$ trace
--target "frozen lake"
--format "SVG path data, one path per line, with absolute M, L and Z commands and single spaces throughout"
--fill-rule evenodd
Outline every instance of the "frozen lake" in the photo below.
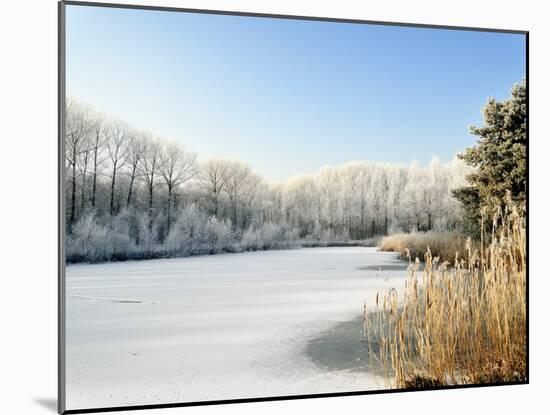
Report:
M 67 409 L 168 403 L 369 390 L 385 387 L 384 381 L 373 374 L 347 368 L 319 365 L 304 352 L 308 341 L 341 322 L 355 319 L 362 314 L 364 301 L 373 305 L 377 291 L 393 287 L 402 289 L 406 274 L 394 253 L 378 252 L 376 248 L 346 247 L 342 248 L 312 248 L 282 251 L 268 251 L 212 256 L 67 266 Z

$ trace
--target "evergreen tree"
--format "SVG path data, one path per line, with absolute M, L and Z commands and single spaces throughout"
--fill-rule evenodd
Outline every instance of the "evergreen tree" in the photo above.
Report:
M 460 156 L 467 164 L 475 168 L 474 172 L 467 176 L 468 186 L 457 189 L 451 193 L 460 201 L 465 209 L 465 231 L 477 237 L 476 231 L 479 227 L 482 211 L 486 211 L 488 215 L 492 215 L 498 207 L 502 207 L 506 193 L 510 192 L 513 200 L 522 204 L 526 199 L 527 177 L 527 108 L 526 85 L 524 80 L 512 88 L 511 97 L 503 102 L 499 102 L 492 98 L 487 103 L 482 109 L 484 121 L 482 127 L 470 127 L 471 133 L 479 137 L 477 144 L 473 147 L 468 148 Z

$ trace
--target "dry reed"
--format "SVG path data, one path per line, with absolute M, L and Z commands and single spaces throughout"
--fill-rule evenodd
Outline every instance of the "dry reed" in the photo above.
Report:
M 409 267 L 402 300 L 394 289 L 377 295 L 375 311 L 367 316 L 365 304 L 365 335 L 379 344 L 378 359 L 384 370 L 390 387 L 401 388 L 423 388 L 450 385 L 514 382 L 526 380 L 526 231 L 523 211 L 509 203 L 506 210 L 495 215 L 492 234 L 485 237 L 478 250 L 474 249 L 469 239 L 465 245 L 466 255 L 462 260 L 457 254 L 453 262 L 442 261 L 427 247 L 424 257 L 425 269 L 419 272 L 420 259 L 409 256 Z
M 408 254 L 414 258 L 418 257 L 422 258 L 429 247 L 434 257 L 439 257 L 441 261 L 446 261 L 453 262 L 457 253 L 462 258 L 466 256 L 465 242 L 467 238 L 462 234 L 458 232 L 446 231 L 430 231 L 426 232 L 401 233 L 386 236 L 379 241 L 378 248 L 382 251 L 391 251 L 400 253 L 402 259 L 406 259 Z

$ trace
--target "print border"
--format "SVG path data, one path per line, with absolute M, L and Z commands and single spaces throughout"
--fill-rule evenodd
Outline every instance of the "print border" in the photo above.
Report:
M 90 7 L 115 8 L 204 14 L 315 21 L 419 28 L 516 34 L 525 35 L 526 53 L 525 57 L 526 67 L 527 117 L 527 211 L 526 216 L 527 234 L 529 234 L 529 36 L 529 30 L 513 30 L 493 28 L 441 25 L 337 18 L 258 13 L 235 11 L 152 6 L 118 3 L 108 3 L 77 1 L 59 1 L 58 6 L 58 414 L 77 414 L 134 410 L 159 409 L 182 407 L 245 403 L 350 396 L 431 391 L 432 390 L 463 389 L 485 387 L 529 384 L 529 240 L 527 236 L 527 287 L 527 316 L 527 376 L 525 381 L 483 384 L 472 384 L 410 389 L 389 389 L 361 391 L 248 398 L 142 405 L 74 409 L 66 410 L 66 377 L 66 341 L 65 262 L 65 155 L 64 137 L 65 133 L 66 73 L 65 49 L 66 41 L 66 5 Z

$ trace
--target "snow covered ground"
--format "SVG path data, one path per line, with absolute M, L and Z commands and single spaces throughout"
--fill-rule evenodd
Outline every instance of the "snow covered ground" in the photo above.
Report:
M 270 251 L 198 257 L 67 266 L 67 409 L 182 402 L 369 390 L 384 387 L 383 380 L 365 372 L 319 367 L 303 353 L 308 340 L 339 322 L 355 318 L 362 313 L 363 301 L 373 304 L 377 290 L 393 287 L 402 289 L 405 273 L 399 269 L 395 253 L 377 252 L 375 248 L 348 247 L 344 248 L 314 248 L 283 251 Z

